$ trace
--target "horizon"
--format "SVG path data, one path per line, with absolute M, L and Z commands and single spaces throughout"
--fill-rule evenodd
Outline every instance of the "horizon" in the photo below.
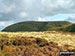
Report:
M 67 19 L 72 19 L 71 22 L 75 23 L 75 1 L 73 0 L 55 0 L 57 1 L 53 0 L 21 0 L 23 1 L 19 0 L 11 0 L 13 1 L 7 0 L 8 1 L 4 0 L 0 0 L 0 30 L 1 30 L 8 26 L 19 22 L 28 21 L 70 21 Z
M 0 32 L 7 27 L 18 23 L 27 22 L 61 22 L 63 20 L 60 21 L 26 21 L 16 22 L 5 27 L 3 29 L 1 28 Z M 73 22 L 69 22 L 72 23 L 73 25 Z M 65 21 L 67 22 L 68 22 L 70 21 Z M 64 22 L 64 21 L 63 21 L 63 22 Z

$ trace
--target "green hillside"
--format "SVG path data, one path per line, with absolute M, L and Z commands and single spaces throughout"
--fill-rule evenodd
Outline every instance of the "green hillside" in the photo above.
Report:
M 25 21 L 27 22 L 22 22 L 11 25 L 2 30 L 2 31 L 11 32 L 17 32 L 22 31 L 20 32 L 25 31 L 43 31 L 54 30 L 55 28 L 59 28 L 64 26 L 72 24 L 72 23 L 65 21 L 52 21 L 44 22 L 32 21 Z
M 59 30 L 71 32 L 75 32 L 75 22 L 74 24 L 68 25 L 63 27 L 57 30 Z

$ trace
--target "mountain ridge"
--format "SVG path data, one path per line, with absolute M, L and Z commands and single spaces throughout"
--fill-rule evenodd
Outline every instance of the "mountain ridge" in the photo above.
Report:
M 19 32 L 19 31 L 52 31 L 52 30 L 57 30 L 57 29 L 60 30 L 60 29 L 57 28 L 60 28 L 64 26 L 71 25 L 72 23 L 67 21 L 44 21 L 43 23 L 42 21 L 25 21 L 25 22 L 19 22 L 19 23 L 14 24 L 7 27 L 1 31 L 6 31 L 6 32 Z M 62 31 L 62 30 L 61 31 Z

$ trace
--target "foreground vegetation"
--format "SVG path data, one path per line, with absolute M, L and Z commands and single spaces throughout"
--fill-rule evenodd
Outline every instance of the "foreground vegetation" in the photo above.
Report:
M 47 31 L 45 32 L 0 32 L 0 56 L 59 56 L 59 52 L 62 51 L 75 51 L 75 33 L 65 32 L 61 32 L 51 31 Z

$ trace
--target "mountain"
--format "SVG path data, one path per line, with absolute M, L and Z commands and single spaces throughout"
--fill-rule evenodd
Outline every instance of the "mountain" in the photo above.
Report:
M 72 24 L 72 23 L 65 21 L 53 21 L 49 22 L 51 21 L 46 22 L 42 22 L 34 21 L 25 21 L 27 22 L 22 22 L 11 25 L 2 30 L 2 31 L 11 32 L 16 32 L 29 31 L 47 31 L 51 30 L 49 31 L 54 30 L 61 27 Z
M 75 23 L 75 18 L 71 17 L 68 18 L 64 21 L 67 21 Z

